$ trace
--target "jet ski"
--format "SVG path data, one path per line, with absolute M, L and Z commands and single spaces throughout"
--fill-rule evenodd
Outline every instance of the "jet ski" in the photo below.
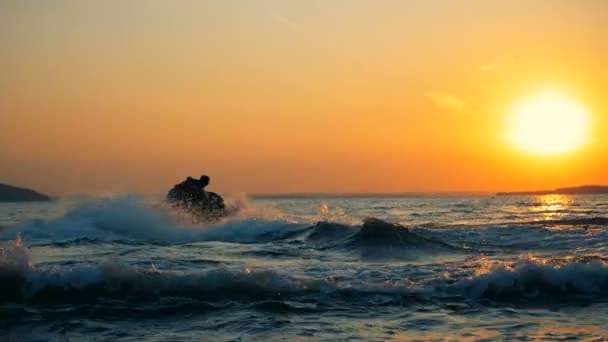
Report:
M 179 209 L 191 213 L 195 222 L 206 222 L 210 223 L 215 222 L 238 211 L 238 208 L 227 208 L 224 199 L 216 193 L 203 190 L 209 184 L 209 177 L 204 175 L 199 180 L 189 177 L 184 181 L 174 186 L 167 194 L 167 200 L 170 204 Z

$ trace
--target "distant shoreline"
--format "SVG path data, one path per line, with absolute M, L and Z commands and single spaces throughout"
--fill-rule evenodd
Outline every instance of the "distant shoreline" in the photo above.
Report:
M 584 185 L 586 186 L 557 188 L 550 190 L 522 191 L 496 192 L 475 192 L 471 191 L 451 192 L 381 192 L 345 193 L 334 192 L 288 193 L 251 193 L 245 195 L 252 199 L 296 199 L 311 198 L 315 199 L 332 198 L 404 198 L 427 197 L 465 197 L 488 196 L 521 196 L 558 194 L 569 195 L 608 194 L 608 186 L 592 185 Z M 10 188 L 11 192 L 17 190 L 19 199 L 14 197 L 15 193 L 11 193 L 10 199 L 3 195 L 3 191 L 0 191 L 0 202 L 25 202 L 50 201 L 58 198 L 46 195 L 30 189 L 15 187 L 0 183 L 0 190 L 6 190 Z M 164 194 L 154 192 L 154 196 L 160 196 L 164 197 Z M 75 197 L 81 196 L 88 197 L 90 196 L 82 194 Z
M 417 197 L 427 197 L 444 196 L 448 197 L 469 196 L 481 196 L 494 195 L 494 193 L 488 192 L 405 192 L 403 193 L 272 193 L 266 194 L 262 193 L 250 194 L 248 196 L 254 199 L 266 199 L 289 198 L 297 199 L 298 198 L 394 198 Z
M 551 190 L 528 191 L 506 192 L 499 192 L 495 194 L 498 196 L 505 196 L 528 195 L 548 195 L 552 194 L 571 195 L 599 194 L 608 194 L 608 186 L 592 185 L 584 185 L 586 186 L 558 188 Z
M 0 202 L 46 202 L 52 199 L 51 197 L 36 191 L 29 189 L 0 183 Z
M 592 185 L 584 185 L 586 186 L 560 188 L 549 190 L 525 191 L 501 192 L 411 192 L 389 193 L 292 193 L 261 193 L 249 194 L 249 197 L 255 199 L 267 199 L 290 198 L 296 199 L 301 198 L 396 198 L 419 197 L 432 197 L 443 196 L 447 197 L 470 196 L 500 196 L 543 195 L 558 194 L 571 195 L 598 194 L 608 194 L 608 186 Z

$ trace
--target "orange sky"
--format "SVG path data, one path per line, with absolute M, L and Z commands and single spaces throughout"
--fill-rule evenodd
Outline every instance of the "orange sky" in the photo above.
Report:
M 127 192 L 162 192 L 185 176 L 206 173 L 212 177 L 211 189 L 222 192 L 366 192 L 526 190 L 593 183 L 608 184 L 608 97 L 608 1 L 491 1 L 239 1 L 35 1 L 15 0 L 0 2 L 0 182 L 18 184 L 57 194 Z M 573 153 L 549 157 L 533 156 L 512 148 L 504 138 L 508 109 L 517 99 L 548 87 L 558 87 L 587 106 L 593 113 L 593 130 L 589 143 Z

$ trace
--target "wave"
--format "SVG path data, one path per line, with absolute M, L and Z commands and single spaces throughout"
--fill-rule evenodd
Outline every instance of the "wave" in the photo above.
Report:
M 465 280 L 460 281 L 450 287 L 451 291 L 455 291 L 469 298 L 476 299 L 487 299 L 500 302 L 519 303 L 529 303 L 546 302 L 556 304 L 584 299 L 595 299 L 608 297 L 608 264 L 601 260 L 593 259 L 588 262 L 573 262 L 553 264 L 547 264 L 527 261 L 512 268 L 501 266 L 488 273 Z
M 604 244 L 608 231 L 587 229 L 586 225 L 597 225 L 608 222 L 608 218 L 602 217 L 580 218 L 566 218 L 550 221 L 535 221 L 524 223 L 489 225 L 427 225 L 410 228 L 372 218 L 364 220 L 362 224 L 353 225 L 324 221 L 314 224 L 284 219 L 275 213 L 265 218 L 256 217 L 256 212 L 250 212 L 253 217 L 245 216 L 235 217 L 214 225 L 193 224 L 189 218 L 167 207 L 146 205 L 133 196 L 87 202 L 66 212 L 62 217 L 46 220 L 30 220 L 0 231 L 0 238 L 7 241 L 13 239 L 20 232 L 31 246 L 69 247 L 73 245 L 93 245 L 106 242 L 135 245 L 148 244 L 162 245 L 217 241 L 221 242 L 250 244 L 282 241 L 287 244 L 301 244 L 319 250 L 331 250 L 365 258 L 421 259 L 452 253 L 468 253 L 483 250 L 495 252 L 536 249 L 567 250 L 578 248 L 595 248 Z M 567 229 L 554 229 L 553 225 L 575 226 Z
M 595 218 L 574 220 L 565 218 L 560 220 L 551 221 L 547 224 L 543 221 L 515 221 L 495 223 L 463 224 L 456 224 L 446 225 L 432 224 L 418 225 L 412 230 L 426 237 L 432 238 L 451 243 L 466 249 L 473 248 L 479 252 L 502 253 L 526 252 L 532 250 L 555 251 L 587 251 L 604 247 L 608 237 L 608 230 L 603 226 L 590 224 L 590 222 L 600 222 Z
M 299 242 L 308 244 L 317 249 L 338 249 L 351 252 L 359 252 L 362 257 L 414 257 L 423 251 L 434 252 L 456 251 L 456 248 L 435 239 L 425 238 L 402 226 L 371 218 L 364 220 L 362 225 L 349 225 L 332 222 L 319 222 L 315 224 L 290 222 L 283 220 L 271 220 L 252 217 L 238 217 L 213 225 L 193 224 L 169 208 L 159 206 L 153 207 L 142 204 L 137 198 L 125 197 L 88 202 L 67 212 L 60 218 L 49 220 L 36 220 L 24 222 L 1 232 L 0 237 L 9 240 L 20 234 L 33 245 L 52 245 L 58 247 L 66 247 L 77 244 L 92 244 L 106 242 L 126 244 L 177 244 L 212 241 L 236 243 L 265 243 L 275 241 Z
M 302 225 L 281 220 L 270 220 L 246 217 L 225 221 L 217 225 L 205 225 L 188 222 L 188 216 L 180 216 L 180 213 L 161 206 L 152 207 L 142 204 L 136 197 L 119 198 L 90 201 L 66 212 L 62 217 L 50 220 L 34 220 L 21 223 L 0 232 L 0 237 L 6 240 L 13 239 L 19 233 L 30 242 L 48 243 L 48 241 L 60 244 L 64 244 L 77 241 L 100 241 L 134 243 L 181 243 L 206 241 L 239 242 L 243 243 L 262 242 L 278 239 L 294 230 L 302 229 Z
M 300 234 L 293 237 L 295 239 L 299 241 L 310 243 L 318 248 L 325 249 L 337 246 L 343 244 L 352 234 L 356 233 L 358 229 L 355 227 L 333 222 L 321 221 L 309 227 Z
M 478 253 L 519 253 L 524 250 L 565 251 L 571 250 L 590 251 L 604 246 L 608 231 L 601 229 L 589 229 L 584 224 L 604 222 L 607 218 L 571 219 L 555 220 L 564 226 L 547 224 L 543 221 L 535 221 L 528 224 L 470 225 L 431 225 L 408 227 L 371 218 L 354 225 L 324 221 L 314 224 L 283 219 L 276 212 L 271 215 L 258 215 L 253 208 L 249 208 L 253 217 L 245 216 L 234 217 L 214 225 L 193 224 L 189 218 L 167 207 L 147 205 L 133 196 L 87 202 L 66 212 L 63 216 L 54 219 L 26 221 L 0 232 L 0 238 L 10 242 L 20 232 L 31 246 L 66 248 L 80 245 L 92 246 L 105 243 L 131 245 L 178 245 L 203 242 L 221 242 L 245 244 L 263 244 L 273 242 L 279 247 L 249 252 L 254 257 L 270 258 L 283 256 L 291 258 L 303 257 L 308 249 L 323 253 L 334 252 L 343 256 L 369 260 L 379 259 L 420 261 L 448 256 L 457 257 Z
M 361 226 L 351 226 L 333 222 L 320 222 L 301 231 L 290 238 L 313 246 L 318 249 L 327 250 L 342 251 L 357 255 L 363 258 L 386 258 L 417 259 L 427 257 L 431 254 L 437 255 L 450 252 L 461 252 L 461 249 L 436 239 L 424 237 L 401 225 L 386 222 L 376 218 L 365 218 Z
M 22 239 L 18 239 L 5 249 L 0 249 L 0 302 L 49 303 L 78 303 L 95 302 L 101 300 L 127 300 L 137 302 L 172 297 L 215 300 L 222 299 L 265 299 L 280 298 L 296 293 L 305 293 L 311 291 L 318 291 L 320 282 L 294 277 L 271 270 L 254 270 L 247 268 L 235 270 L 219 267 L 196 273 L 160 272 L 153 263 L 148 269 L 137 268 L 110 263 L 100 264 L 92 264 L 88 263 L 37 267 L 31 265 L 28 250 L 23 245 Z
M 442 276 L 419 283 L 400 286 L 393 285 L 394 274 L 379 272 L 364 273 L 364 276 L 333 276 L 326 274 L 300 276 L 276 269 L 230 268 L 214 265 L 188 272 L 159 271 L 153 263 L 147 268 L 122 265 L 110 262 L 100 264 L 88 263 L 74 263 L 59 265 L 32 266 L 28 250 L 20 238 L 0 250 L 0 303 L 47 304 L 90 304 L 113 305 L 114 301 L 132 304 L 165 303 L 169 300 L 179 306 L 192 301 L 218 304 L 234 301 L 245 303 L 255 303 L 277 309 L 276 301 L 288 301 L 312 304 L 338 301 L 344 305 L 358 305 L 372 301 L 376 305 L 401 305 L 403 297 L 416 301 L 452 301 L 458 298 L 465 301 L 534 305 L 564 305 L 608 298 L 608 263 L 605 258 L 596 256 L 550 260 L 529 258 L 516 265 L 497 261 L 498 267 L 482 268 L 485 273 L 469 277 L 465 273 L 455 273 L 456 279 Z M 288 310 L 282 304 L 278 304 L 278 310 Z
M 526 222 L 526 224 L 558 225 L 583 226 L 595 226 L 608 225 L 608 217 L 595 216 L 597 217 L 582 217 L 566 218 L 546 220 L 532 221 Z
M 375 218 L 366 218 L 361 229 L 351 236 L 345 244 L 346 248 L 354 248 L 361 251 L 362 256 L 375 258 L 394 257 L 426 257 L 430 254 L 435 254 L 462 251 L 461 249 L 436 239 L 428 238 L 422 236 L 401 225 L 389 223 L 383 221 Z

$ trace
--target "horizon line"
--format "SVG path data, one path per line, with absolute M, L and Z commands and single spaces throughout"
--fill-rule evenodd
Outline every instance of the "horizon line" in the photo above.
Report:
M 416 191 L 394 192 L 287 192 L 265 193 L 252 193 L 246 195 L 256 198 L 271 198 L 290 197 L 294 198 L 313 197 L 408 197 L 431 196 L 437 195 L 446 196 L 469 196 L 498 195 L 510 194 L 515 195 L 522 194 L 540 194 L 557 193 L 564 190 L 584 188 L 597 187 L 603 188 L 608 186 L 595 184 L 586 184 L 584 185 L 559 187 L 551 189 L 538 190 L 498 191 Z
M 450 196 L 475 195 L 495 195 L 497 192 L 479 191 L 418 191 L 416 192 L 286 192 L 264 193 L 252 193 L 247 195 L 254 198 L 300 198 L 323 197 L 401 197 L 408 197 L 431 196 L 435 195 Z

